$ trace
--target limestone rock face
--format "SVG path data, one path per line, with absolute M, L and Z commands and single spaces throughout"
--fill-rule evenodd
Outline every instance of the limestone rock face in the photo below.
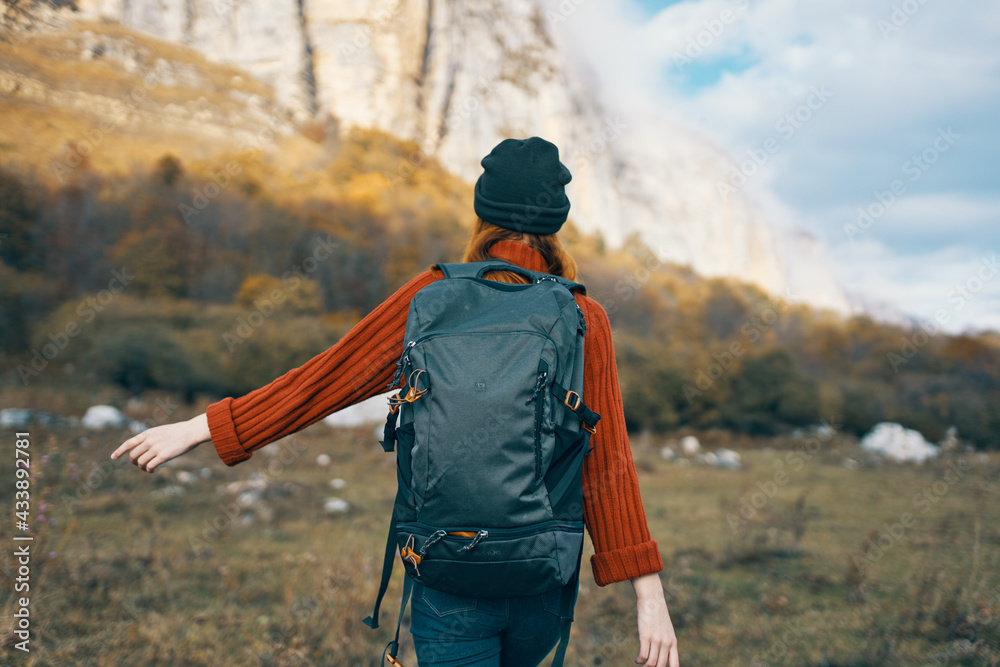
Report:
M 77 0 L 83 16 L 111 18 L 133 28 L 197 49 L 209 58 L 239 66 L 273 86 L 279 99 L 303 120 L 316 115 L 334 115 L 343 131 L 353 126 L 375 127 L 418 143 L 423 149 L 412 161 L 431 156 L 471 182 L 482 172 L 478 162 L 501 138 L 540 135 L 557 144 L 574 177 L 567 189 L 572 203 L 571 218 L 583 231 L 599 230 L 613 246 L 635 233 L 664 259 L 688 264 L 704 276 L 734 276 L 814 305 L 848 312 L 847 300 L 818 257 L 820 251 L 809 237 L 776 231 L 739 192 L 723 199 L 716 187 L 732 169 L 727 157 L 678 126 L 615 114 L 602 105 L 587 75 L 554 36 L 538 0 Z

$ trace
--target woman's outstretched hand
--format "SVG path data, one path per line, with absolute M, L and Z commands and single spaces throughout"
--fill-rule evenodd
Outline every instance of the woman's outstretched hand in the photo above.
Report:
M 640 643 L 640 652 L 634 662 L 645 667 L 680 667 L 676 636 L 668 611 L 659 575 L 655 573 L 636 578 L 632 580 L 637 599 L 638 632 Z
M 193 449 L 201 443 L 211 438 L 205 413 L 186 421 L 153 427 L 131 438 L 120 445 L 111 455 L 110 459 L 116 459 L 128 451 L 131 462 L 147 472 L 153 472 L 156 467 Z

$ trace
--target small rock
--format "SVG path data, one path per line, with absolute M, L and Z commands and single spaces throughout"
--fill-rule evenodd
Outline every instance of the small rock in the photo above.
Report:
M 742 466 L 740 454 L 736 451 L 725 448 L 720 448 L 716 453 L 718 466 L 733 469 L 740 469 Z
M 660 451 L 661 457 L 669 461 L 672 461 L 677 458 L 677 454 L 675 450 L 669 445 L 663 447 Z
M 815 428 L 815 433 L 820 440 L 825 442 L 833 438 L 837 431 L 829 424 L 824 423 Z
M 858 468 L 859 463 L 855 459 L 849 458 L 845 458 L 842 464 L 845 469 L 853 470 Z
M 129 431 L 134 435 L 141 433 L 149 429 L 149 426 L 144 422 L 136 420 L 131 420 L 128 424 Z
M 336 490 L 341 490 L 347 487 L 347 483 L 344 479 L 340 478 L 331 479 L 329 483 L 330 487 Z
M 275 513 L 274 509 L 269 504 L 261 502 L 254 507 L 255 514 L 262 520 L 266 522 L 270 522 L 274 519 Z
M 261 499 L 261 494 L 255 490 L 246 490 L 241 492 L 237 495 L 236 502 L 238 506 L 245 508 L 253 506 Z
M 681 442 L 681 449 L 685 456 L 692 456 L 698 453 L 700 449 L 700 443 L 696 437 L 692 435 L 682 437 Z
M 184 470 L 182 470 L 177 473 L 176 477 L 177 481 L 183 484 L 190 484 L 196 481 L 197 477 L 193 474 Z
M 331 464 L 331 457 L 326 454 L 321 454 L 316 458 L 316 463 L 320 466 L 325 467 Z
M 81 421 L 82 425 L 86 428 L 90 429 L 97 430 L 109 427 L 118 427 L 125 424 L 126 420 L 122 413 L 115 407 L 107 405 L 97 405 L 89 407 Z
M 262 476 L 252 475 L 249 480 L 232 482 L 226 485 L 225 492 L 231 495 L 237 495 L 246 490 L 262 491 L 267 488 L 267 480 Z
M 183 495 L 185 491 L 183 487 L 176 485 L 169 485 L 153 491 L 152 490 L 151 495 L 158 498 L 171 497 Z
M 945 437 L 939 444 L 942 451 L 952 451 L 957 449 L 960 443 L 958 436 L 957 428 L 954 426 L 950 426 L 946 431 Z
M 16 428 L 26 426 L 30 423 L 32 416 L 32 411 L 28 409 L 23 409 L 9 408 L 0 411 L 0 427 Z
M 350 505 L 342 499 L 334 497 L 329 497 L 324 503 L 324 510 L 328 513 L 347 513 L 350 509 Z

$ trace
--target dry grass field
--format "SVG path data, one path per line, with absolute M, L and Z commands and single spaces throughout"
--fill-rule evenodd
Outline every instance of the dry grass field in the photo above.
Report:
M 106 458 L 128 432 L 31 425 L 33 547 L 30 655 L 13 650 L 13 556 L 4 548 L 1 636 L 5 665 L 316 665 L 371 666 L 390 637 L 402 580 L 398 570 L 384 606 L 382 627 L 374 632 L 363 625 L 377 588 L 381 553 L 394 488 L 393 457 L 382 453 L 371 428 L 333 429 L 320 424 L 256 453 L 252 461 L 227 469 L 208 444 L 152 475 Z M 634 453 L 650 527 L 663 552 L 665 585 L 683 665 L 997 665 L 1000 657 L 1000 506 L 996 501 L 1000 461 L 995 454 L 955 453 L 925 465 L 872 463 L 851 438 L 742 440 L 727 435 L 702 434 L 703 448 L 731 447 L 742 454 L 740 470 L 665 461 L 656 438 L 635 438 Z M 586 563 L 568 665 L 629 665 L 636 652 L 634 597 L 627 583 L 597 588 Z M 3 494 L 14 496 L 13 455 L 0 462 Z M 351 505 L 347 513 L 326 513 L 323 501 L 335 495 Z M 0 430 L 5 452 L 13 452 L 14 430 Z M 407 635 L 402 654 L 404 664 L 416 664 Z M 317 465 L 318 454 L 331 457 L 329 466 Z M 842 465 L 848 456 L 860 463 L 855 469 Z M 187 410 L 179 407 L 170 418 L 185 418 Z M 337 477 L 347 486 L 331 488 Z

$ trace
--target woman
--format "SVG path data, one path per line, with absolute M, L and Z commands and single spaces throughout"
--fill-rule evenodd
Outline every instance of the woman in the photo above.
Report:
M 227 398 L 209 406 L 207 412 L 188 421 L 152 428 L 126 441 L 111 455 L 114 459 L 129 451 L 130 461 L 147 472 L 209 440 L 227 466 L 249 459 L 252 451 L 311 424 L 337 410 L 384 392 L 391 380 L 401 348 L 409 303 L 416 292 L 444 275 L 433 266 L 410 281 L 353 328 L 339 342 L 304 365 L 239 399 Z M 636 594 L 640 648 L 636 663 L 653 667 L 680 667 L 676 641 L 658 573 L 663 567 L 656 542 L 649 535 L 627 437 L 608 318 L 601 305 L 581 294 L 574 295 L 586 319 L 584 386 L 585 401 L 603 417 L 592 442 L 597 446 L 584 465 L 584 519 L 596 551 L 590 562 L 598 586 L 630 579 Z M 567 217 L 570 205 L 564 190 L 572 175 L 559 160 L 556 146 L 536 136 L 526 140 L 504 139 L 482 162 L 484 172 L 476 183 L 474 205 L 478 220 L 462 261 L 471 262 L 493 256 L 529 269 L 575 279 L 576 266 L 555 235 Z M 559 625 L 546 597 L 475 601 L 415 587 L 410 623 L 420 665 L 508 665 L 519 667 L 539 664 L 558 641 Z M 485 278 L 520 283 L 525 279 L 513 272 L 491 272 Z

